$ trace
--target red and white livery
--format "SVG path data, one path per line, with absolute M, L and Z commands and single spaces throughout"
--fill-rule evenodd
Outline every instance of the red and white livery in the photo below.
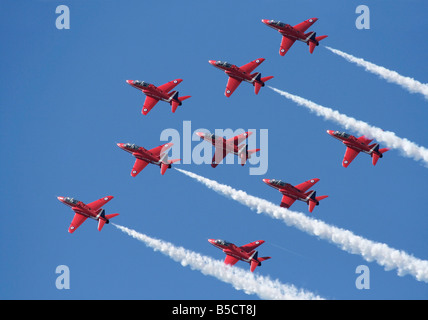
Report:
M 309 46 L 309 50 L 311 54 L 312 54 L 316 46 L 318 46 L 320 41 L 328 37 L 325 35 L 316 37 L 316 32 L 312 31 L 305 33 L 307 29 L 311 27 L 318 19 L 316 18 L 310 18 L 294 26 L 278 21 L 265 19 L 262 19 L 262 22 L 266 25 L 278 31 L 282 35 L 282 39 L 279 52 L 279 54 L 283 57 L 295 42 L 297 40 L 305 43 Z
M 211 133 L 195 132 L 199 137 L 204 140 L 211 143 L 215 148 L 215 153 L 213 158 L 211 166 L 214 168 L 230 153 L 237 155 L 240 158 L 242 167 L 246 162 L 246 160 L 250 158 L 253 153 L 260 151 L 260 149 L 256 149 L 248 150 L 248 144 L 240 144 L 245 140 L 253 133 L 251 132 L 245 132 L 241 134 L 226 140 L 222 137 Z
M 237 88 L 241 83 L 243 81 L 253 84 L 256 96 L 259 92 L 261 87 L 265 86 L 265 82 L 273 78 L 274 76 L 262 77 L 260 72 L 251 73 L 266 59 L 262 58 L 259 58 L 248 63 L 240 67 L 231 64 L 227 62 L 211 60 L 208 60 L 210 64 L 219 69 L 224 71 L 228 76 L 228 80 L 225 92 L 226 97 L 230 97 Z
M 379 144 L 377 143 L 370 144 L 373 140 L 366 137 L 364 135 L 358 138 L 344 132 L 329 130 L 326 132 L 331 136 L 343 142 L 347 146 L 345 153 L 342 163 L 342 166 L 346 168 L 355 158 L 361 151 L 370 155 L 371 155 L 373 165 L 376 165 L 378 159 L 383 157 L 383 153 L 387 152 L 390 148 L 383 148 L 379 149 Z
M 239 247 L 231 243 L 224 240 L 216 239 L 208 239 L 209 242 L 216 247 L 222 250 L 226 255 L 224 262 L 225 264 L 234 266 L 238 261 L 243 261 L 250 264 L 250 271 L 253 273 L 257 266 L 261 266 L 261 262 L 272 258 L 270 257 L 258 257 L 258 252 L 256 248 L 265 242 L 264 240 L 259 240 Z
M 107 196 L 100 199 L 90 203 L 86 204 L 80 201 L 70 197 L 57 197 L 57 199 L 63 203 L 71 208 L 75 213 L 74 217 L 68 230 L 69 233 L 73 233 L 87 218 L 90 218 L 98 221 L 98 230 L 101 231 L 103 227 L 106 222 L 108 224 L 110 219 L 119 215 L 118 213 L 106 215 L 105 210 L 101 208 L 113 198 L 113 196 Z
M 262 179 L 266 184 L 276 189 L 283 194 L 280 206 L 288 209 L 296 200 L 299 200 L 307 203 L 309 208 L 309 212 L 312 212 L 315 207 L 319 205 L 319 201 L 328 197 L 327 195 L 321 196 L 316 197 L 316 191 L 313 190 L 307 191 L 321 179 L 315 178 L 316 179 L 311 179 L 295 186 L 280 180 L 272 179 Z
M 157 87 L 150 83 L 138 80 L 125 80 L 128 84 L 137 89 L 142 91 L 146 96 L 146 98 L 142 110 L 142 115 L 147 115 L 150 111 L 160 100 L 167 102 L 171 105 L 172 111 L 174 114 L 177 108 L 177 107 L 182 105 L 182 101 L 184 101 L 192 96 L 187 96 L 179 97 L 178 91 L 169 92 L 184 80 L 180 79 L 176 79 Z
M 135 144 L 127 143 L 117 143 L 118 147 L 127 152 L 132 154 L 136 159 L 133 167 L 131 171 L 131 176 L 134 177 L 138 175 L 149 163 L 154 164 L 160 166 L 162 176 L 168 168 L 171 168 L 171 164 L 175 162 L 182 160 L 178 159 L 168 160 L 168 152 L 169 148 L 174 144 L 170 143 L 167 143 L 159 146 L 152 149 L 148 150 Z

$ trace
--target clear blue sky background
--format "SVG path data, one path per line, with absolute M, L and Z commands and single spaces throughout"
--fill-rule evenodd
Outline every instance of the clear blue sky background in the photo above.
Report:
M 330 36 L 322 43 L 427 83 L 427 3 L 423 1 L 368 1 L 371 14 L 371 30 L 358 30 L 355 26 L 357 1 L 95 1 L 0 1 L 1 66 L 0 79 L 1 204 L 0 243 L 0 299 L 258 299 L 216 279 L 184 267 L 108 225 L 99 233 L 93 220 L 89 220 L 73 234 L 66 232 L 74 213 L 57 200 L 56 196 L 72 196 L 88 203 L 108 194 L 116 197 L 105 207 L 107 213 L 121 213 L 114 222 L 214 258 L 224 260 L 223 253 L 206 242 L 208 238 L 222 238 L 240 245 L 259 239 L 267 240 L 258 253 L 273 257 L 255 271 L 333 299 L 428 299 L 428 285 L 408 275 L 403 277 L 341 250 L 331 244 L 251 210 L 211 191 L 175 170 L 161 176 L 158 167 L 148 166 L 136 179 L 129 176 L 134 159 L 116 146 L 116 142 L 132 142 L 150 149 L 160 144 L 160 133 L 167 127 L 182 131 L 184 121 L 191 121 L 192 129 L 269 129 L 269 169 L 264 176 L 249 176 L 249 166 L 225 165 L 213 169 L 208 165 L 175 165 L 279 204 L 281 195 L 261 182 L 263 178 L 277 178 L 296 184 L 311 178 L 320 178 L 316 191 L 330 196 L 311 214 L 317 218 L 372 240 L 381 242 L 427 260 L 428 216 L 426 206 L 427 168 L 393 149 L 373 167 L 369 156 L 362 154 L 346 169 L 340 166 L 346 148 L 326 134 L 327 129 L 344 129 L 313 114 L 265 87 L 256 97 L 250 84 L 243 83 L 229 99 L 224 96 L 227 76 L 207 63 L 210 59 L 225 60 L 239 66 L 259 57 L 267 59 L 258 69 L 263 76 L 274 75 L 269 85 L 306 98 L 397 134 L 421 145 L 428 146 L 428 102 L 420 95 L 412 94 L 371 74 L 333 54 L 320 45 L 311 56 L 306 45 L 297 42 L 284 57 L 279 56 L 280 34 L 262 24 L 261 19 L 276 19 L 293 25 L 313 16 L 320 19 L 311 29 Z M 177 88 L 181 95 L 193 95 L 173 115 L 168 104 L 160 102 L 146 118 L 140 113 L 145 96 L 125 83 L 125 79 L 140 79 L 159 85 L 176 78 L 185 79 Z M 71 12 L 71 30 L 57 30 L 55 8 L 62 4 L 68 5 Z M 56 290 L 57 265 L 68 265 L 71 273 L 71 290 Z M 370 268 L 370 290 L 357 290 L 355 268 L 362 263 Z M 291 209 L 309 214 L 304 203 L 296 202 Z M 249 268 L 241 261 L 237 266 Z

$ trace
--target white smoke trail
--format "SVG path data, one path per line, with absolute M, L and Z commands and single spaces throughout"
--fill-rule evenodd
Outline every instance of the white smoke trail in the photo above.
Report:
M 166 255 L 185 266 L 189 265 L 191 269 L 198 270 L 205 275 L 210 275 L 224 282 L 231 284 L 236 290 L 242 290 L 247 294 L 257 294 L 261 299 L 278 300 L 322 300 L 323 298 L 308 291 L 298 289 L 294 286 L 280 283 L 278 280 L 272 280 L 267 277 L 255 274 L 237 267 L 225 265 L 223 261 L 215 260 L 211 258 L 186 249 L 182 247 L 176 247 L 171 243 L 149 237 L 136 231 L 113 223 L 115 227 L 134 238 L 144 243 L 149 247 Z
M 400 138 L 390 131 L 385 131 L 381 129 L 364 122 L 340 113 L 337 111 L 317 104 L 309 100 L 269 86 L 269 88 L 283 96 L 293 101 L 299 105 L 305 107 L 314 112 L 319 116 L 323 117 L 327 120 L 331 120 L 341 125 L 347 129 L 352 129 L 359 134 L 368 136 L 375 139 L 379 142 L 384 143 L 387 147 L 400 150 L 402 154 L 415 160 L 425 162 L 426 167 L 428 164 L 428 149 L 412 142 L 405 138 Z
M 252 196 L 241 190 L 237 190 L 231 187 L 184 170 L 175 168 L 178 171 L 196 180 L 211 189 L 242 204 L 259 213 L 264 213 L 273 218 L 282 220 L 286 224 L 297 228 L 302 231 L 333 243 L 343 250 L 350 253 L 360 255 L 368 262 L 375 261 L 387 270 L 397 269 L 398 275 L 402 276 L 408 274 L 412 275 L 419 281 L 428 282 L 428 261 L 419 259 L 412 256 L 403 251 L 394 249 L 383 243 L 375 242 L 354 234 L 350 231 L 330 225 L 322 221 L 309 217 L 302 213 L 291 211 L 276 205 L 266 200 Z
M 396 72 L 374 64 L 363 59 L 355 57 L 351 55 L 336 49 L 326 46 L 327 49 L 336 54 L 342 57 L 346 60 L 364 68 L 367 71 L 377 75 L 389 82 L 399 85 L 411 93 L 418 93 L 422 94 L 428 100 L 428 85 L 420 82 L 414 79 L 409 77 L 403 76 Z

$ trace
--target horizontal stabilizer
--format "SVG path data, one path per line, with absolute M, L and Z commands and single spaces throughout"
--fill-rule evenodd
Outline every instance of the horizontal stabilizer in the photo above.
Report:
M 312 41 L 309 41 L 309 50 L 311 54 L 312 54 L 316 46 L 316 43 Z
M 254 271 L 259 264 L 259 262 L 255 260 L 251 260 L 251 264 L 250 269 L 251 272 L 255 272 Z
M 119 215 L 118 213 L 114 213 L 114 214 L 105 215 L 104 217 L 105 219 L 100 218 L 98 221 L 98 230 L 101 231 L 103 227 L 106 223 L 108 224 L 110 219 L 111 219 Z
M 323 39 L 327 38 L 327 35 L 323 35 L 323 36 L 314 37 L 314 39 L 311 38 L 308 43 L 309 45 L 309 49 L 311 54 L 312 54 L 315 48 L 315 47 L 319 45 L 319 41 L 323 40 Z M 314 40 L 316 41 L 313 41 Z
M 166 160 L 166 162 L 161 162 L 161 175 L 165 175 L 164 174 L 168 168 L 170 168 L 172 163 L 182 160 L 180 159 L 174 159 L 172 160 Z
M 241 165 L 244 166 L 246 162 L 247 159 L 251 158 L 251 156 L 252 154 L 257 152 L 261 150 L 259 149 L 253 149 L 251 150 L 244 150 L 247 152 L 243 152 L 239 153 L 239 155 L 241 159 Z
M 179 161 L 182 159 L 171 159 L 173 160 L 168 160 L 168 163 L 171 164 Z
M 172 96 L 171 103 L 172 111 L 174 114 L 177 109 L 179 105 L 180 106 L 182 101 L 183 101 L 191 97 L 192 96 L 188 96 L 178 97 L 178 93 L 177 91 L 173 97 Z
M 269 80 L 273 78 L 273 76 L 263 77 L 263 79 L 259 73 L 258 76 L 253 83 L 253 84 L 255 88 L 255 94 L 258 94 L 260 90 L 260 88 L 264 86 L 265 85 L 264 83 Z
M 318 42 L 328 37 L 327 35 L 322 35 L 324 36 L 319 36 L 315 38 Z
M 323 195 L 325 196 L 320 196 L 314 198 L 318 201 L 318 202 L 328 197 L 328 195 Z
M 254 82 L 255 92 L 256 96 L 259 92 L 262 86 L 262 84 L 260 82 L 256 81 Z
M 260 257 L 260 258 L 255 255 L 255 257 L 251 260 L 250 267 L 250 271 L 253 273 L 257 266 L 261 266 L 261 262 L 272 258 L 270 257 Z
M 379 158 L 383 157 L 383 155 L 382 154 L 390 150 L 389 148 L 385 148 L 379 149 L 377 144 L 377 149 L 371 154 L 372 158 L 372 162 L 375 166 Z
M 262 82 L 266 82 L 271 79 L 275 77 L 273 76 L 266 76 L 268 77 L 263 77 L 260 79 Z
M 253 150 L 248 150 L 248 154 L 250 157 L 250 155 L 259 151 L 261 150 L 259 149 L 251 149 Z
M 165 175 L 164 174 L 169 167 L 169 164 L 163 163 L 161 163 L 161 175 Z
M 171 109 L 172 113 L 176 113 L 175 112 L 179 105 L 179 102 L 178 102 L 174 100 L 172 101 L 171 102 L 171 107 L 172 107 Z
M 189 98 L 191 98 L 191 96 L 181 96 L 183 97 L 179 97 L 178 100 L 181 102 Z
M 103 219 L 99 219 L 98 222 L 98 231 L 101 231 L 103 227 L 106 222 L 107 221 Z
M 259 259 L 258 257 L 259 262 L 260 262 L 267 260 L 272 258 L 270 257 L 260 257 Z
M 315 209 L 315 207 L 317 203 L 318 202 L 313 201 L 315 200 L 310 199 L 308 203 L 309 207 L 309 212 L 311 212 L 312 214 L 314 207 Z
M 372 153 L 372 162 L 374 166 L 375 166 L 377 162 L 380 157 L 377 153 Z
M 311 198 L 308 203 L 309 207 L 309 212 L 311 212 L 312 213 L 315 207 L 315 206 L 319 205 L 319 201 L 320 201 L 328 197 L 327 195 L 323 195 L 325 196 L 311 197 Z
M 114 213 L 114 214 L 105 215 L 105 217 L 108 221 L 109 220 L 117 216 L 119 216 L 119 214 L 118 213 Z

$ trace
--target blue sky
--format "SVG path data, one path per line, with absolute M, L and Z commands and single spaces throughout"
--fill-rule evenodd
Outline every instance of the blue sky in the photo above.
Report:
M 121 213 L 113 222 L 214 258 L 224 260 L 223 253 L 209 244 L 207 238 L 222 238 L 240 245 L 261 239 L 267 242 L 258 249 L 261 256 L 273 256 L 257 272 L 332 299 L 428 299 L 428 286 L 411 276 L 403 276 L 340 250 L 336 246 L 253 211 L 206 188 L 175 170 L 161 176 L 158 167 L 149 166 L 135 178 L 129 176 L 134 159 L 116 146 L 116 142 L 132 142 L 150 149 L 161 144 L 160 135 L 164 129 L 183 130 L 183 121 L 191 121 L 191 129 L 269 129 L 268 173 L 261 175 L 249 175 L 249 166 L 223 165 L 213 169 L 210 165 L 180 164 L 176 166 L 279 204 L 281 195 L 261 182 L 263 178 L 274 178 L 297 184 L 312 178 L 321 178 L 316 187 L 317 193 L 330 195 L 311 213 L 314 217 L 372 240 L 382 242 L 422 259 L 427 260 L 428 217 L 426 209 L 427 167 L 391 149 L 373 168 L 369 155 L 362 154 L 346 169 L 340 166 L 346 148 L 326 134 L 326 129 L 345 130 L 336 124 L 325 121 L 267 88 L 255 96 L 252 85 L 243 83 L 230 98 L 224 97 L 227 76 L 208 64 L 208 59 L 224 60 L 240 66 L 261 56 L 267 60 L 257 69 L 263 76 L 274 75 L 269 85 L 303 97 L 404 137 L 423 146 L 428 146 L 428 103 L 421 95 L 412 94 L 369 73 L 319 46 L 311 56 L 305 44 L 296 43 L 283 58 L 279 54 L 280 34 L 262 24 L 261 19 L 276 19 L 293 25 L 311 17 L 320 18 L 311 29 L 330 36 L 321 43 L 425 82 L 428 69 L 426 62 L 428 45 L 424 39 L 428 25 L 425 15 L 428 5 L 422 1 L 374 1 L 365 3 L 371 10 L 370 30 L 358 30 L 355 26 L 357 1 L 264 1 L 160 1 L 156 2 L 128 1 L 4 1 L 0 2 L 1 48 L 0 142 L 3 146 L 0 169 L 1 183 L 2 222 L 0 226 L 0 298 L 5 299 L 258 299 L 216 279 L 186 268 L 108 225 L 98 233 L 95 221 L 88 221 L 73 234 L 66 232 L 74 213 L 57 200 L 55 196 L 71 196 L 88 203 L 109 194 L 115 197 L 105 208 L 108 213 Z M 125 79 L 140 79 L 159 85 L 177 78 L 185 79 L 177 88 L 182 95 L 192 95 L 173 115 L 168 104 L 160 102 L 146 117 L 140 114 L 145 96 L 125 83 Z M 71 16 L 71 30 L 57 30 L 55 8 L 60 4 L 69 5 Z M 370 290 L 359 290 L 355 287 L 356 269 L 360 264 L 370 267 Z M 70 290 L 57 290 L 55 269 L 59 264 L 70 267 Z M 291 209 L 309 214 L 304 203 L 296 202 Z M 248 269 L 244 262 L 236 265 Z

